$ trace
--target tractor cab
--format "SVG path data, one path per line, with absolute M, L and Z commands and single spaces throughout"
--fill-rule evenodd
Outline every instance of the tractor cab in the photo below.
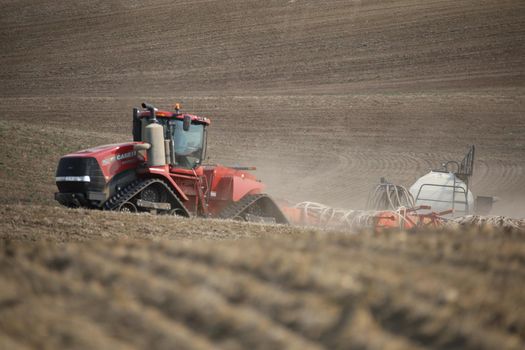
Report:
M 160 111 L 148 105 L 144 105 L 145 111 L 133 110 L 133 133 L 134 141 L 150 142 L 152 145 L 157 144 L 155 152 L 163 154 L 159 157 L 166 159 L 164 163 L 176 168 L 190 169 L 194 169 L 200 166 L 205 158 L 207 138 L 206 128 L 210 124 L 210 120 L 206 118 L 188 114 L 181 113 L 177 103 L 175 112 Z M 162 132 L 159 131 L 155 140 L 150 140 L 146 135 L 146 129 L 151 127 L 162 128 Z
M 159 122 L 164 128 L 165 138 L 169 143 L 170 152 L 173 156 L 169 164 L 175 167 L 192 169 L 200 166 L 205 157 L 206 145 L 206 128 L 207 124 L 192 120 L 190 114 L 183 117 L 190 117 L 186 131 L 184 125 L 184 120 L 177 117 L 159 118 Z

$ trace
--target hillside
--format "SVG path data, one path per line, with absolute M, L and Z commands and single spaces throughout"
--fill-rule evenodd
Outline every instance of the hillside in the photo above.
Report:
M 472 186 L 473 194 L 497 196 L 493 214 L 525 218 L 525 9 L 524 1 L 380 0 L 363 1 L 255 0 L 50 1 L 0 0 L 0 349 L 74 349 L 314 348 L 397 349 L 522 349 L 525 342 L 524 277 L 525 246 L 523 232 L 487 228 L 408 232 L 336 232 L 283 226 L 66 209 L 54 202 L 56 164 L 62 155 L 82 149 L 131 139 L 131 109 L 146 100 L 165 110 L 180 101 L 185 111 L 211 118 L 207 164 L 255 166 L 270 195 L 293 202 L 314 201 L 343 208 L 361 209 L 380 176 L 406 186 L 447 160 L 460 160 L 470 144 L 478 146 Z
M 447 160 L 460 160 L 470 143 L 479 146 L 473 186 L 474 194 L 500 197 L 494 213 L 523 217 L 525 134 L 524 104 L 525 6 L 521 1 L 485 1 L 481 3 L 446 1 L 400 1 L 389 2 L 307 1 L 203 1 L 193 2 L 153 1 L 144 6 L 137 2 L 105 1 L 87 3 L 72 1 L 57 6 L 55 2 L 3 1 L 0 24 L 0 114 L 33 143 L 48 142 L 47 135 L 34 134 L 44 125 L 58 128 L 63 138 L 78 138 L 82 140 L 56 150 L 51 143 L 45 160 L 55 165 L 59 156 L 85 146 L 130 139 L 130 109 L 146 100 L 165 108 L 180 100 L 186 110 L 212 118 L 209 163 L 255 165 L 272 194 L 294 201 L 314 200 L 334 206 L 360 208 L 380 176 L 407 186 L 420 176 Z M 53 187 L 52 164 L 37 167 L 48 169 L 44 180 L 49 188 Z M 19 179 L 24 171 L 18 164 L 14 171 Z M 9 129 L 4 125 L 0 131 L 5 135 Z
M 471 91 L 524 88 L 524 28 L 525 6 L 522 1 L 489 1 L 475 2 L 398 0 L 394 1 L 289 1 L 285 0 L 259 1 L 176 1 L 156 0 L 145 3 L 122 1 L 70 1 L 59 5 L 49 0 L 35 2 L 25 1 L 2 1 L 0 74 L 3 82 L 0 92 L 3 96 L 62 95 L 87 96 L 172 96 L 205 93 L 212 95 L 229 94 L 358 94 L 374 92 Z

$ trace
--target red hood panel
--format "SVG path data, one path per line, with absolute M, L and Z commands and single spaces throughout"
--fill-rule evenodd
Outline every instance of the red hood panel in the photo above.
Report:
M 63 157 L 87 157 L 96 159 L 106 179 L 107 182 L 115 175 L 123 171 L 135 168 L 140 164 L 144 162 L 144 157 L 136 151 L 134 149 L 134 145 L 142 143 L 140 142 L 127 142 L 129 143 L 124 143 L 105 145 L 79 151 L 69 154 Z

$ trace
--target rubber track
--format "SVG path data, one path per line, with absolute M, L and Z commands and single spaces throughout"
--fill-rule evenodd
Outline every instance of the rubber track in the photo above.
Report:
M 185 216 L 190 217 L 190 214 L 178 197 L 168 185 L 163 181 L 159 179 L 149 179 L 147 180 L 137 180 L 133 182 L 127 186 L 123 189 L 119 191 L 112 197 L 104 203 L 104 210 L 116 210 L 123 204 L 131 199 L 141 191 L 147 187 L 155 183 L 160 183 L 164 187 L 167 192 L 173 196 L 179 204 L 181 208 L 185 211 Z
M 240 200 L 231 204 L 227 207 L 221 211 L 217 218 L 226 219 L 234 219 L 247 209 L 252 205 L 263 198 L 267 198 L 273 202 L 273 200 L 266 194 L 257 194 L 255 195 L 248 195 L 244 197 Z M 274 203 L 277 209 L 279 210 L 277 205 Z M 284 214 L 282 218 L 285 218 Z

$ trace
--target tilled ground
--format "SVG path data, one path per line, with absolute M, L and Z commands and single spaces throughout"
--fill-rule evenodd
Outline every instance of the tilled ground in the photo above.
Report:
M 6 152 L 0 156 L 0 188 L 9 203 L 51 203 L 54 170 L 60 155 L 86 147 L 130 139 L 131 108 L 146 100 L 164 109 L 180 101 L 184 110 L 211 118 L 208 163 L 255 165 L 271 193 L 292 201 L 315 201 L 338 207 L 362 209 L 368 194 L 381 177 L 406 186 L 447 160 L 460 160 L 470 144 L 478 145 L 472 188 L 476 195 L 498 196 L 495 214 L 525 217 L 525 144 L 522 136 L 525 132 L 525 3 L 520 0 L 490 0 L 481 2 L 391 0 L 387 1 L 257 1 L 179 1 L 153 0 L 148 3 L 113 1 L 71 1 L 58 5 L 56 1 L 44 0 L 37 2 L 27 1 L 0 1 L 0 115 L 0 145 Z M 36 182 L 26 186 L 26 177 L 37 177 Z
M 183 219 L 58 208 L 53 200 L 55 168 L 61 155 L 88 147 L 131 140 L 131 108 L 145 100 L 165 109 L 180 101 L 186 111 L 212 118 L 207 164 L 255 165 L 270 194 L 295 202 L 309 200 L 345 208 L 362 209 L 368 193 L 381 177 L 406 186 L 445 160 L 459 160 L 470 143 L 478 145 L 472 188 L 475 194 L 499 196 L 493 213 L 525 218 L 525 118 L 525 10 L 523 0 L 485 1 L 262 1 L 75 1 L 0 1 L 0 328 L 0 349 L 116 348 L 207 348 L 506 349 L 522 349 L 525 342 L 525 268 L 524 234 L 518 230 L 496 231 L 489 228 L 440 232 L 360 234 L 211 220 Z
M 1 295 L 0 339 L 7 348 L 228 348 L 324 348 L 401 349 L 435 348 L 480 349 L 520 349 L 525 343 L 525 299 L 522 289 L 525 278 L 525 240 L 522 232 L 504 233 L 491 230 L 376 234 L 364 232 L 358 234 L 325 232 L 231 222 L 154 218 L 156 230 L 167 232 L 183 232 L 199 227 L 201 234 L 166 234 L 161 238 L 137 225 L 136 215 L 123 215 L 133 219 L 114 221 L 118 214 L 58 209 L 20 207 L 1 208 L 15 215 L 28 215 L 20 224 L 20 231 L 51 218 L 54 222 L 24 237 L 9 229 L 1 231 L 0 256 Z M 69 229 L 70 235 L 61 236 L 63 217 L 78 223 Z M 113 233 L 106 235 L 74 235 L 87 225 L 91 231 Z

